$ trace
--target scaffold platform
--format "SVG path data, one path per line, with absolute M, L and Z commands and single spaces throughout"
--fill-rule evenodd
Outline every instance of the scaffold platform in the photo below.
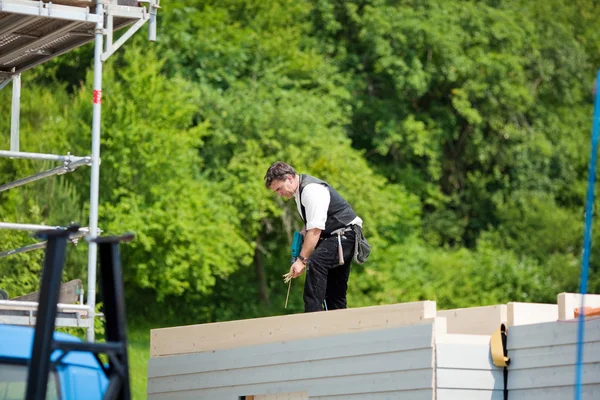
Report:
M 112 30 L 117 30 L 140 21 L 145 21 L 150 17 L 145 7 L 133 6 L 137 1 L 125 1 L 113 2 L 106 4 L 106 14 L 97 14 L 92 1 L 63 1 L 64 5 L 59 1 L 52 2 L 21 0 L 0 0 L 0 84 L 11 77 L 94 40 L 95 28 L 99 22 L 103 23 L 105 16 L 112 17 Z M 81 6 L 89 2 L 88 8 Z

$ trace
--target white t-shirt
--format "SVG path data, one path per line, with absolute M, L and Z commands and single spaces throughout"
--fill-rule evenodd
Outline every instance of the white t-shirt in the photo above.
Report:
M 306 230 L 317 228 L 324 231 L 327 218 L 327 213 L 331 197 L 327 186 L 317 183 L 310 183 L 305 186 L 302 192 L 302 204 L 300 201 L 300 189 L 299 185 L 294 195 L 298 211 L 302 217 L 302 205 L 305 206 L 306 218 Z M 362 226 L 362 219 L 357 216 L 349 225 L 357 225 Z

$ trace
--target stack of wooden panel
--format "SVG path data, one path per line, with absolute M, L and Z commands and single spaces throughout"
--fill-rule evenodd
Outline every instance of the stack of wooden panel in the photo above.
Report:
M 555 400 L 569 398 L 574 391 L 577 320 L 564 321 L 578 304 L 578 295 L 560 294 L 558 305 L 521 303 L 438 311 L 434 302 L 430 301 L 218 323 L 152 330 L 151 336 L 151 357 L 148 370 L 148 399 L 302 400 L 306 399 L 335 400 L 347 399 L 484 400 L 503 400 L 506 393 L 509 400 Z M 600 399 L 600 319 L 588 318 L 586 322 L 583 400 Z M 511 360 L 507 375 L 493 364 L 490 353 L 490 335 L 502 325 L 508 326 L 508 355 Z M 593 306 L 600 296 L 589 296 L 586 304 Z
M 433 347 L 436 325 L 434 301 L 333 311 L 324 313 L 303 314 L 154 330 L 151 335 L 151 359 L 149 363 L 148 399 L 226 399 L 237 400 L 246 396 L 273 395 L 269 399 L 281 398 L 284 393 L 304 393 L 312 399 L 381 399 L 390 397 L 430 400 L 433 395 L 434 369 L 434 354 Z
M 509 400 L 562 400 L 574 398 L 575 373 L 578 326 L 576 319 L 568 321 L 558 321 L 539 324 L 518 326 L 514 327 L 509 331 L 508 340 L 508 353 L 511 359 L 508 376 Z M 600 399 L 600 318 L 586 320 L 584 335 L 584 347 L 582 391 L 582 400 Z

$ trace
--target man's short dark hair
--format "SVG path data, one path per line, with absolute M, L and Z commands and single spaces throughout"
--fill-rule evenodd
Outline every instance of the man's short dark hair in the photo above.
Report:
M 285 180 L 288 174 L 294 176 L 297 174 L 293 167 L 281 161 L 277 161 L 270 166 L 264 178 L 265 180 L 265 186 L 269 189 L 273 181 L 278 180 Z

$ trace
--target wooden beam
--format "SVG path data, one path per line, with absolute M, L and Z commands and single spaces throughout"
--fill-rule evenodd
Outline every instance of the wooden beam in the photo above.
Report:
M 600 316 L 600 307 L 583 307 L 582 311 L 578 308 L 575 309 L 575 317 L 579 317 L 582 313 L 585 317 L 598 316 Z
M 308 313 L 271 317 L 157 329 L 151 330 L 151 357 L 200 352 L 231 348 L 333 335 L 345 333 L 381 329 L 416 324 L 423 320 L 436 318 L 436 303 L 432 301 L 417 302 L 312 313 Z
M 507 309 L 506 305 L 495 305 L 489 306 L 467 308 L 447 310 L 442 310 L 437 312 L 438 317 L 445 317 L 447 320 L 447 334 L 454 334 L 490 335 L 499 328 L 502 323 L 506 323 L 507 319 Z
M 511 302 L 507 304 L 508 321 L 507 322 L 508 326 L 513 326 L 549 322 L 558 321 L 558 305 L 554 304 L 528 303 Z

